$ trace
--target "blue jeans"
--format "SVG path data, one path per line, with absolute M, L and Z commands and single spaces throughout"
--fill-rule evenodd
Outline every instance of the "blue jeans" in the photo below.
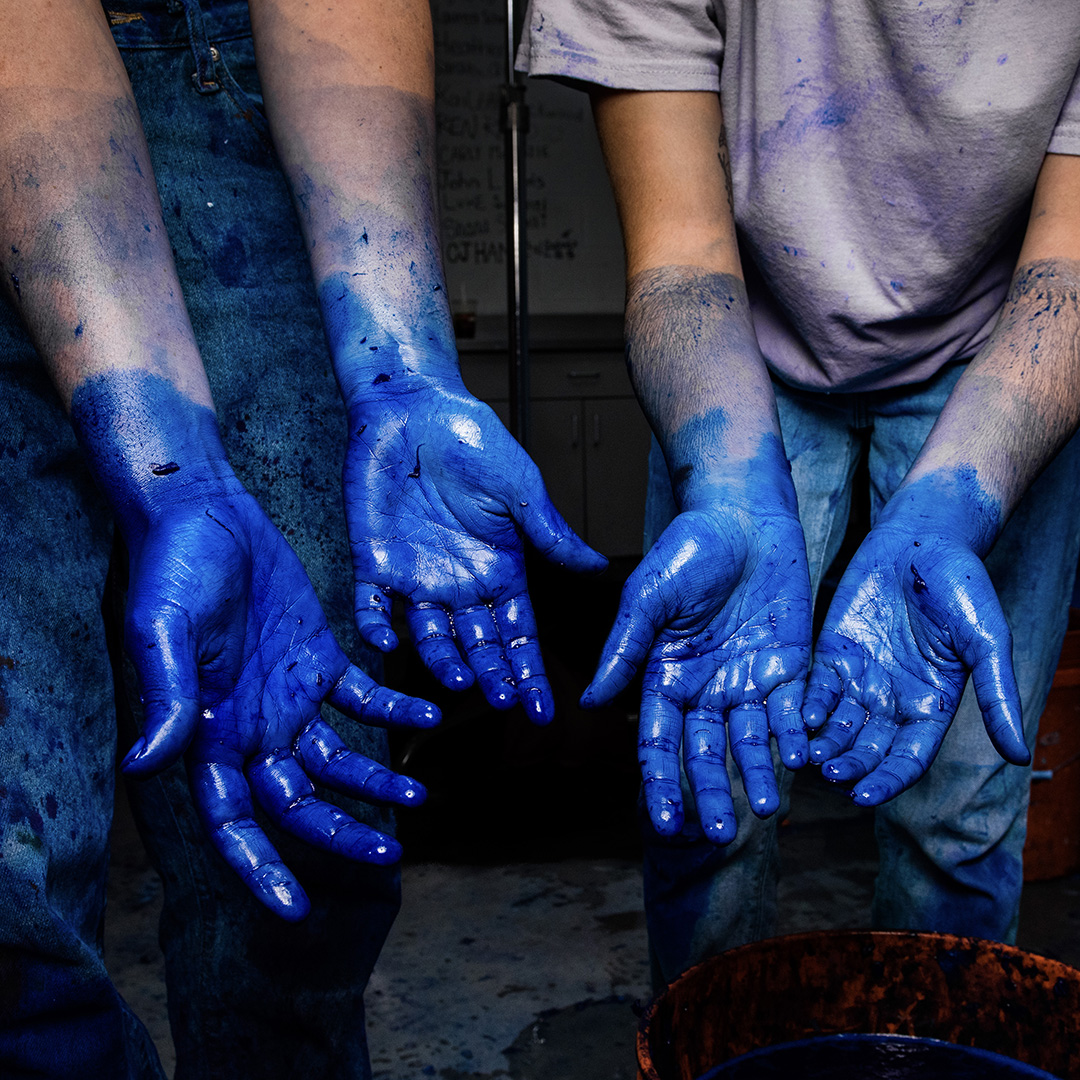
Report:
M 138 699 L 118 648 L 124 584 L 124 555 L 52 387 L 13 312 L 0 303 L 0 558 L 0 1077 L 162 1077 L 155 1049 L 110 982 L 102 962 L 101 939 L 117 745 L 126 750 L 139 727 Z M 302 238 L 262 115 L 245 2 L 226 0 L 198 7 L 168 0 L 109 0 L 108 8 L 145 127 L 172 244 L 232 465 L 298 551 L 342 647 L 375 675 L 378 661 L 360 645 L 353 623 L 352 574 L 340 496 L 346 422 L 329 361 Z M 166 891 L 161 930 L 179 1080 L 266 1077 L 369 1078 L 362 991 L 400 903 L 398 873 L 354 865 L 268 829 L 313 901 L 313 913 L 300 925 L 287 925 L 265 912 L 205 840 L 179 766 L 151 781 L 130 786 L 135 816 Z M 385 761 L 385 733 L 337 717 L 334 725 L 355 750 Z M 384 812 L 334 795 L 332 800 L 380 829 L 393 826 Z
M 991 746 L 970 684 L 932 768 L 914 787 L 874 812 L 880 864 L 870 918 L 875 928 L 949 932 L 1013 942 L 1018 919 L 1030 770 L 1006 764 Z M 850 511 L 852 481 L 865 437 L 869 442 L 871 521 L 875 518 L 907 472 L 965 365 L 953 364 L 925 383 L 901 389 L 857 394 L 821 395 L 775 385 L 781 427 L 798 497 L 814 595 L 841 545 Z M 791 774 L 780 768 L 782 806 L 775 816 L 763 822 L 752 815 L 732 766 L 739 835 L 728 848 L 716 848 L 705 841 L 692 814 L 679 838 L 666 845 L 645 825 L 645 896 L 654 970 L 664 983 L 710 954 L 773 934 L 776 919 L 777 823 L 787 811 Z M 1062 644 L 1080 549 L 1080 521 L 1075 502 L 1080 483 L 1080 437 L 1073 440 L 1034 484 L 1002 532 L 986 562 L 1014 636 L 1013 658 L 1020 689 L 1028 744 L 1031 748 Z M 654 441 L 650 465 L 645 541 L 647 550 L 677 511 L 662 455 Z

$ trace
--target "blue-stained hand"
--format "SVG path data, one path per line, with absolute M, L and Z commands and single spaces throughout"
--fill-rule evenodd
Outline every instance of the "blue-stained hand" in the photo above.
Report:
M 308 578 L 294 552 L 248 492 L 234 478 L 221 485 L 185 484 L 183 473 L 160 478 L 162 510 L 147 530 L 126 529 L 131 561 L 125 642 L 138 673 L 145 706 L 145 731 L 123 763 L 128 776 L 147 777 L 185 754 L 194 802 L 216 848 L 266 906 L 289 921 L 304 917 L 310 906 L 303 890 L 255 819 L 252 794 L 272 821 L 309 843 L 353 859 L 382 865 L 401 856 L 397 842 L 315 796 L 313 782 L 368 801 L 401 805 L 420 804 L 425 794 L 422 786 L 350 750 L 319 713 L 324 700 L 349 717 L 370 724 L 428 726 L 440 719 L 434 706 L 378 686 L 347 659 L 332 634 Z
M 825 778 L 855 785 L 852 794 L 858 804 L 873 806 L 892 798 L 916 782 L 930 766 L 955 713 L 970 671 L 989 737 L 1005 759 L 1021 765 L 1030 760 L 1023 734 L 1019 696 L 1011 660 L 1011 634 L 987 572 L 980 558 L 963 541 L 934 531 L 925 520 L 913 522 L 896 519 L 879 522 L 866 537 L 841 580 L 816 645 L 803 713 L 809 727 L 821 729 L 810 745 L 813 759 L 822 763 Z
M 462 690 L 476 681 L 490 704 L 503 709 L 520 701 L 531 720 L 544 724 L 554 715 L 553 696 L 544 672 L 525 575 L 523 540 L 528 539 L 548 560 L 576 571 L 599 572 L 607 562 L 575 534 L 550 501 L 537 467 L 489 408 L 467 392 L 461 383 L 412 378 L 408 388 L 350 408 L 350 438 L 345 470 L 345 502 L 356 577 L 356 618 L 361 635 L 371 646 L 388 651 L 398 644 L 390 623 L 393 598 L 403 599 L 410 633 L 422 660 L 444 686 Z
M 803 684 L 810 658 L 811 612 L 809 579 L 801 524 L 793 510 L 747 512 L 728 503 L 679 513 L 631 576 L 623 591 L 615 624 L 602 652 L 598 672 L 581 700 L 586 707 L 607 701 L 629 683 L 639 665 L 645 661 L 640 719 L 639 753 L 647 811 L 657 832 L 668 837 L 677 834 L 683 825 L 679 747 L 705 835 L 715 843 L 726 844 L 736 836 L 736 821 L 725 760 L 728 741 L 753 811 L 761 817 L 776 811 L 779 801 L 770 746 L 770 732 L 776 737 L 782 761 L 792 769 L 807 762 L 808 746 L 801 715 Z

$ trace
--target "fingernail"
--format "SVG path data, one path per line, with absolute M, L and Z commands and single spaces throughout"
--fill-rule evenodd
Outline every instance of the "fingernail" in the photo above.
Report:
M 147 746 L 145 737 L 139 736 L 121 762 L 121 768 L 125 769 L 134 764 L 146 754 Z
M 420 727 L 429 727 L 437 725 L 441 720 L 441 711 L 434 705 L 421 699 L 410 699 L 408 708 L 405 714 L 405 722 L 411 726 Z

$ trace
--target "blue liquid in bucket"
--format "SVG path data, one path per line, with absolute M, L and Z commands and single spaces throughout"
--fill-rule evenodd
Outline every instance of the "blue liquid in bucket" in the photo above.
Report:
M 867 1080 L 1056 1080 L 1050 1073 L 992 1052 L 931 1039 L 889 1034 L 843 1034 L 780 1044 L 751 1051 L 708 1071 L 699 1080 Z

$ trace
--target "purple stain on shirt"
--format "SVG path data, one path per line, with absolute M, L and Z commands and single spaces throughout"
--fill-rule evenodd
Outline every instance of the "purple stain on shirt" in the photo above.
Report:
M 577 65 L 594 65 L 598 63 L 597 57 L 588 51 L 587 47 L 578 42 L 564 31 L 556 29 L 554 33 L 558 46 L 552 49 L 552 55 L 560 57 L 570 65 L 564 74 L 571 76 L 573 67 Z
M 828 127 L 836 127 L 846 124 L 856 111 L 857 104 L 850 92 L 843 90 L 839 90 L 829 96 L 824 105 L 813 114 L 811 120 L 821 126 Z

